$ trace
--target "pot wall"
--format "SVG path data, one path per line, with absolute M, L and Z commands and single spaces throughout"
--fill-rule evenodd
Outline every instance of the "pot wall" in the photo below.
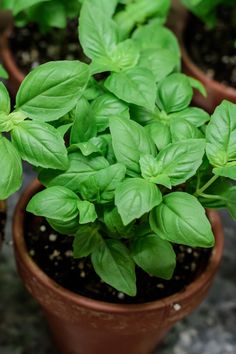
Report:
M 204 299 L 212 283 L 214 275 L 219 265 L 223 248 L 223 234 L 221 225 L 218 215 L 214 212 L 209 213 L 216 239 L 216 245 L 206 271 L 193 283 L 187 287 L 185 291 L 178 293 L 163 300 L 144 304 L 134 305 L 110 304 L 89 299 L 75 294 L 63 288 L 50 279 L 46 274 L 42 272 L 29 256 L 24 242 L 24 220 L 25 208 L 31 196 L 37 192 L 40 187 L 39 182 L 34 182 L 26 191 L 19 202 L 15 213 L 13 230 L 16 258 L 19 272 L 28 290 L 41 305 L 46 316 L 56 344 L 62 354 L 118 354 L 122 353 L 129 354 L 148 354 L 153 350 L 173 324 L 192 312 Z

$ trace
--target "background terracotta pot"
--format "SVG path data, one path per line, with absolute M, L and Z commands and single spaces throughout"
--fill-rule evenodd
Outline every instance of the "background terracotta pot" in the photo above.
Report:
M 219 265 L 223 248 L 223 232 L 219 217 L 215 212 L 210 212 L 209 216 L 216 239 L 216 244 L 206 270 L 191 284 L 183 291 L 161 300 L 143 304 L 133 305 L 112 304 L 94 300 L 77 295 L 61 287 L 40 270 L 28 254 L 24 239 L 24 226 L 25 208 L 29 200 L 41 187 L 37 181 L 30 185 L 21 198 L 16 208 L 13 229 L 16 258 L 19 272 L 28 290 L 41 305 L 46 316 L 56 344 L 62 354 L 118 354 L 122 353 L 129 354 L 148 354 L 153 350 L 173 324 L 187 315 L 199 305 L 205 297 L 212 283 L 214 275 Z
M 0 200 L 0 249 L 1 249 L 4 237 L 4 233 L 6 220 L 6 202 Z
M 24 80 L 25 76 L 23 72 L 19 69 L 14 58 L 14 56 L 10 48 L 9 47 L 9 37 L 11 33 L 11 29 L 9 28 L 8 30 L 3 33 L 0 37 L 0 60 L 2 63 L 7 72 L 8 72 L 9 78 L 6 83 L 12 97 L 14 99 L 21 83 Z
M 214 80 L 207 76 L 205 72 L 200 69 L 193 61 L 189 55 L 185 43 L 185 32 L 188 28 L 189 14 L 184 7 L 180 4 L 179 0 L 174 0 L 173 8 L 168 21 L 168 25 L 176 34 L 179 40 L 182 56 L 182 69 L 184 73 L 197 79 L 202 82 L 205 87 L 207 91 L 207 97 L 202 96 L 198 91 L 196 91 L 193 100 L 193 104 L 202 108 L 206 110 L 210 113 L 214 112 L 215 107 L 220 104 L 222 100 L 226 99 L 235 103 L 236 103 L 236 89 L 233 88 L 220 83 Z

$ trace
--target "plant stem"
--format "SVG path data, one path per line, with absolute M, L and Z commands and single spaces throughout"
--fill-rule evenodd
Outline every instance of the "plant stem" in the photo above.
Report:
M 221 200 L 225 199 L 221 196 L 217 195 L 213 195 L 201 193 L 201 194 L 197 196 L 202 197 L 206 199 L 210 199 Z
M 219 176 L 214 175 L 206 184 L 199 189 L 196 190 L 195 195 L 198 196 L 200 195 L 214 183 L 219 177 Z

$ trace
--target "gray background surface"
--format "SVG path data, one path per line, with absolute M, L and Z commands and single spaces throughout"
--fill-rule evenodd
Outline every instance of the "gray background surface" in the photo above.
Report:
M 221 214 L 224 226 L 225 236 L 225 244 L 224 257 L 222 261 L 221 267 L 208 298 L 194 313 L 174 327 L 166 337 L 161 347 L 156 350 L 154 354 L 236 354 L 236 257 L 236 225 L 226 213 L 222 212 Z M 19 196 L 19 192 L 10 199 L 8 204 L 9 212 L 9 217 L 7 227 L 7 241 L 4 246 L 3 252 L 0 256 L 0 277 L 1 281 L 0 290 L 0 354 L 58 354 L 51 341 L 46 324 L 38 306 L 25 290 L 16 272 L 11 242 L 11 218 L 14 206 Z M 25 182 L 25 186 L 32 178 L 33 174 L 26 165 Z

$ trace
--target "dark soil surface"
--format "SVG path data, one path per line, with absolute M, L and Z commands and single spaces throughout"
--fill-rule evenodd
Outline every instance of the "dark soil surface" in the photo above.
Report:
M 209 77 L 229 86 L 236 88 L 236 23 L 231 27 L 232 17 L 232 13 L 231 9 L 224 9 L 220 8 L 219 13 L 218 22 L 216 28 L 210 29 L 203 23 L 200 20 L 193 16 L 190 17 L 188 25 L 185 32 L 185 41 L 187 50 L 193 62 L 205 72 Z M 236 22 L 235 18 L 234 22 Z
M 30 24 L 26 27 L 22 28 L 15 28 L 10 39 L 10 46 L 14 54 L 17 65 L 21 68 L 23 72 L 27 73 L 32 69 L 46 62 L 56 60 L 85 60 L 78 39 L 78 25 L 77 21 L 70 21 L 67 26 L 67 30 L 54 29 L 45 34 L 40 33 L 38 29 L 35 25 Z
M 73 259 L 72 254 L 72 247 L 73 237 L 65 236 L 59 234 L 53 230 L 43 218 L 35 217 L 31 214 L 27 214 L 25 225 L 26 242 L 29 253 L 34 260 L 44 272 L 62 286 L 76 293 L 90 298 L 113 303 L 142 303 L 164 298 L 177 292 L 184 290 L 186 286 L 190 283 L 206 268 L 211 252 L 209 249 L 195 249 L 183 246 L 176 246 L 175 248 L 177 255 L 177 265 L 175 273 L 171 281 L 166 281 L 156 277 L 149 276 L 140 269 L 136 269 L 138 293 L 136 297 L 130 297 L 117 291 L 113 288 L 101 281 L 94 271 L 88 258 L 77 260 Z

